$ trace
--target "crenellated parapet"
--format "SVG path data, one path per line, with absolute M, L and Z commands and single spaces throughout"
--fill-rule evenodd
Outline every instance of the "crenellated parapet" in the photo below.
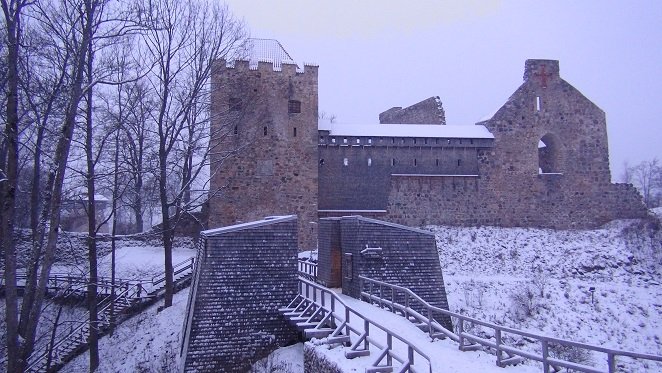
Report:
M 217 71 L 223 70 L 232 73 L 244 73 L 250 71 L 257 71 L 261 73 L 268 74 L 272 73 L 287 76 L 293 76 L 300 75 L 317 77 L 319 65 L 312 63 L 304 63 L 303 68 L 300 68 L 296 63 L 290 62 L 285 62 L 277 63 L 272 60 L 266 59 L 262 59 L 255 61 L 245 59 L 231 60 L 226 60 L 222 59 L 217 62 Z

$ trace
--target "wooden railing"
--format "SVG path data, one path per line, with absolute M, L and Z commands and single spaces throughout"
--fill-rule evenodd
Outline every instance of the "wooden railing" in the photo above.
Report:
M 195 258 L 191 258 L 183 261 L 173 266 L 173 278 L 174 278 L 183 273 L 187 273 L 190 271 L 192 274 Z M 151 281 L 152 286 L 156 287 L 161 284 L 165 282 L 165 273 L 162 273 L 153 277 Z
M 617 373 L 616 361 L 619 356 L 658 362 L 662 362 L 662 356 L 613 349 L 551 337 L 502 326 L 466 316 L 430 305 L 410 290 L 403 287 L 359 276 L 362 299 L 373 302 L 394 312 L 400 312 L 404 317 L 427 324 L 430 337 L 434 338 L 447 337 L 459 343 L 459 350 L 474 350 L 478 347 L 487 347 L 496 350 L 497 365 L 504 366 L 510 362 L 503 358 L 504 353 L 543 363 L 543 372 L 549 373 L 551 368 L 555 371 L 564 368 L 579 372 L 594 373 Z M 582 349 L 588 351 L 606 354 L 607 370 L 550 356 L 550 348 L 553 345 Z M 504 343 L 503 337 L 505 333 L 529 340 L 536 341 L 540 344 L 540 352 L 534 352 L 517 348 Z M 469 325 L 473 326 L 478 325 L 492 330 L 494 339 L 481 337 L 467 330 Z M 444 315 L 454 320 L 456 333 L 445 328 L 435 319 L 435 315 Z
M 298 260 L 298 269 L 299 275 L 303 276 L 303 277 L 316 282 L 317 278 L 318 263 L 309 262 L 308 260 Z
M 39 372 L 44 371 L 52 365 L 60 364 L 72 352 L 67 350 L 66 346 L 72 342 L 82 344 L 86 344 L 89 334 L 89 323 L 81 320 L 80 324 L 69 333 L 55 342 L 51 347 L 50 343 L 41 353 L 31 355 L 28 361 L 26 372 Z M 132 286 L 128 286 L 112 299 L 107 298 L 100 303 L 98 309 L 99 321 L 99 329 L 102 330 L 110 325 L 110 321 L 106 316 L 108 310 L 112 307 L 120 303 L 119 301 L 124 300 L 124 304 L 129 304 L 132 299 L 140 298 L 142 290 L 140 283 Z M 82 320 L 89 320 L 89 312 L 88 312 Z
M 332 314 L 336 324 L 340 329 L 344 329 L 344 334 L 350 337 L 351 345 L 350 350 L 345 353 L 346 357 L 350 358 L 364 355 L 371 345 L 381 352 L 374 363 L 375 368 L 386 357 L 387 365 L 391 365 L 393 359 L 402 365 L 401 372 L 432 372 L 430 358 L 421 350 L 406 340 L 374 320 L 357 311 L 347 304 L 333 292 L 329 289 L 304 278 L 299 277 L 299 294 Z M 426 365 L 426 369 L 422 370 L 414 364 L 418 362 Z M 402 354 L 396 347 L 400 347 L 406 349 L 406 354 Z M 378 334 L 374 331 L 382 331 L 383 339 Z
M 114 298 L 108 296 L 99 303 L 97 311 L 99 330 L 103 331 L 110 326 L 110 308 L 115 307 L 113 314 L 119 313 L 133 304 L 158 297 L 156 293 L 161 285 L 165 280 L 165 274 L 160 274 L 149 280 L 137 280 L 115 279 L 116 294 Z M 29 358 L 26 372 L 42 372 L 49 366 L 61 364 L 73 352 L 69 346 L 86 345 L 89 332 L 89 313 L 87 313 L 78 326 L 41 351 L 33 353 Z M 90 280 L 86 278 L 54 273 L 48 279 L 50 287 L 69 292 L 76 291 L 83 293 L 87 291 L 87 285 Z M 195 258 L 189 258 L 175 265 L 173 277 L 175 278 L 192 274 L 194 268 Z M 97 284 L 99 295 L 110 295 L 113 287 L 110 278 L 99 277 Z M 17 275 L 17 279 L 25 280 L 25 274 Z

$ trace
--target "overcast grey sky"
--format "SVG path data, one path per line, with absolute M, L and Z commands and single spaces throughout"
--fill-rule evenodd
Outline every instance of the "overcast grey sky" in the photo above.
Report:
M 289 0 L 283 1 L 227 0 L 228 5 L 238 17 L 245 19 L 253 37 L 278 39 L 297 62 L 313 62 L 319 64 L 319 110 L 337 115 L 339 122 L 375 124 L 379 113 L 393 106 L 407 106 L 431 96 L 441 96 L 448 124 L 472 124 L 499 108 L 522 82 L 524 61 L 529 58 L 560 59 L 561 76 L 606 112 L 609 138 L 612 179 L 619 180 L 625 160 L 632 164 L 657 157 L 662 159 L 662 102 L 662 1 L 566 0 L 543 1 L 449 0 L 444 1 L 358 0 Z

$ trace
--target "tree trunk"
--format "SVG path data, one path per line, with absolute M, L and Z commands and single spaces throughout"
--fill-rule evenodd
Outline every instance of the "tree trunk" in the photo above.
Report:
M 7 331 L 6 341 L 7 345 L 7 367 L 9 373 L 21 372 L 24 364 L 22 360 L 21 347 L 18 332 L 18 301 L 16 285 L 16 255 L 14 241 L 15 196 L 17 188 L 18 172 L 18 79 L 19 44 L 21 31 L 20 18 L 24 3 L 20 2 L 13 4 L 13 10 L 6 0 L 2 0 L 1 4 L 5 19 L 6 33 L 8 47 L 7 52 L 6 124 L 4 129 L 5 145 L 0 158 L 0 167 L 6 171 L 0 175 L 0 230 L 4 259 L 5 302 L 6 306 L 5 318 Z
M 92 34 L 93 18 L 98 3 L 89 0 L 85 0 L 85 19 L 83 20 L 82 39 L 75 53 L 73 72 L 73 80 L 68 95 L 65 116 L 56 149 L 52 167 L 50 171 L 46 188 L 46 199 L 51 203 L 43 208 L 48 210 L 49 223 L 46 244 L 36 287 L 25 289 L 26 297 L 31 292 L 34 300 L 30 304 L 26 304 L 26 300 L 24 296 L 22 308 L 30 311 L 21 331 L 24 341 L 19 357 L 9 355 L 10 361 L 13 357 L 23 364 L 32 352 L 36 335 L 36 329 L 41 313 L 43 298 L 50 270 L 54 261 L 60 221 L 60 214 L 63 184 L 78 108 L 83 92 L 84 73 L 86 64 L 87 48 Z M 18 371 L 23 370 L 23 365 L 21 364 Z
M 89 317 L 89 335 L 88 340 L 90 361 L 89 370 L 92 373 L 98 368 L 99 364 L 98 336 L 99 332 L 99 327 L 97 309 L 97 285 L 98 281 L 97 264 L 96 227 L 97 229 L 95 198 L 95 165 L 93 147 L 93 121 L 92 117 L 93 105 L 93 92 L 91 86 L 87 93 L 87 97 L 86 140 L 87 181 L 88 243 L 89 275 L 88 289 L 87 290 Z M 90 39 L 87 54 L 87 72 L 89 81 L 92 81 L 93 57 L 92 44 Z
M 171 307 L 174 293 L 173 265 L 172 260 L 172 254 L 173 232 L 171 228 L 171 221 L 169 213 L 169 208 L 167 193 L 167 177 L 166 162 L 167 158 L 165 152 L 160 150 L 159 158 L 160 158 L 159 166 L 160 170 L 159 187 L 159 193 L 161 202 L 162 222 L 162 235 L 164 248 L 165 264 L 164 268 L 165 272 L 165 291 L 164 308 Z

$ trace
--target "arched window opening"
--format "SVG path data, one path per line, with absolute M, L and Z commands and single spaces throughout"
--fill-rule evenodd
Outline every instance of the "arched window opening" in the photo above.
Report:
M 538 143 L 538 174 L 558 174 L 562 173 L 560 166 L 560 144 L 558 139 L 555 135 L 548 133 L 541 138 Z

